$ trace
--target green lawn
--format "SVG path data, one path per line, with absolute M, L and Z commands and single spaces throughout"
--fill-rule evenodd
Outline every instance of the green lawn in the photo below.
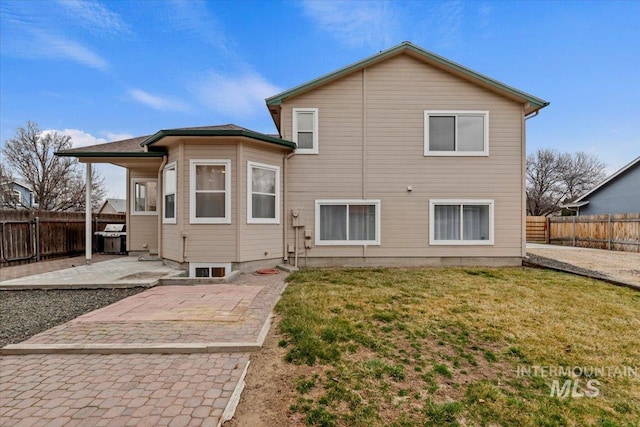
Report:
M 287 361 L 300 366 L 300 374 L 290 378 L 298 394 L 290 404 L 291 416 L 309 425 L 396 426 L 484 425 L 489 426 L 637 426 L 640 421 L 640 292 L 562 273 L 526 268 L 483 269 L 479 268 L 448 268 L 440 269 L 354 269 L 344 270 L 310 269 L 291 274 L 288 287 L 275 310 L 283 317 L 278 327 L 285 338 L 278 344 L 287 349 Z M 578 394 L 566 397 L 550 396 L 554 379 L 561 388 L 568 379 Z M 536 374 L 537 366 L 566 372 Z M 586 392 L 594 397 L 578 396 Z

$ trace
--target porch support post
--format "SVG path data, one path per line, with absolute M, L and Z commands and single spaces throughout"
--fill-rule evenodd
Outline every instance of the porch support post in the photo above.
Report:
M 86 263 L 87 265 L 91 264 L 92 254 L 92 206 L 91 202 L 92 198 L 92 163 L 86 163 L 86 197 L 85 204 L 86 202 L 85 217 L 85 231 L 86 229 L 85 238 L 85 245 Z

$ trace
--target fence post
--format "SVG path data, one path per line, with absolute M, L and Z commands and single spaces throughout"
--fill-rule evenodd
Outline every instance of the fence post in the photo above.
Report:
M 574 215 L 573 218 L 573 222 L 572 241 L 572 246 L 575 247 L 576 245 L 576 219 L 577 215 Z
M 607 234 L 607 249 L 611 251 L 611 214 L 608 214 Z
M 547 217 L 545 219 L 545 242 L 546 244 L 550 244 L 550 237 L 551 239 L 550 232 L 550 219 L 551 218 Z
M 36 262 L 38 262 L 41 260 L 40 245 L 40 222 L 39 217 L 36 216 L 34 219 L 35 225 L 35 242 L 36 248 L 35 246 L 36 256 Z

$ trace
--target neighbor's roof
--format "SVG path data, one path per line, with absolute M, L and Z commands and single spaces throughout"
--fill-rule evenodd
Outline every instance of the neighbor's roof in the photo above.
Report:
M 588 204 L 588 200 L 583 200 L 594 193 L 600 190 L 614 181 L 620 176 L 632 170 L 640 165 L 640 156 L 635 159 L 615 172 L 598 185 L 572 202 L 562 206 L 567 207 L 579 207 Z
M 116 212 L 126 212 L 127 202 L 126 204 L 126 199 L 113 198 L 110 198 L 106 199 L 102 206 L 100 210 L 108 203 L 113 207 Z
M 419 57 L 426 62 L 500 93 L 509 97 L 517 99 L 524 103 L 529 103 L 529 107 L 525 110 L 527 115 L 547 106 L 549 102 L 507 85 L 449 60 L 436 54 L 423 49 L 407 41 L 406 41 L 396 46 L 331 73 L 325 75 L 266 99 L 267 105 L 279 105 L 287 98 L 298 95 L 323 85 L 327 83 L 399 54 L 407 52 Z
M 260 133 L 232 124 L 224 125 L 183 128 L 160 130 L 155 134 L 102 144 L 65 150 L 56 153 L 56 155 L 78 157 L 162 157 L 165 153 L 161 151 L 147 151 L 145 147 L 150 146 L 165 137 L 172 136 L 193 136 L 197 137 L 218 136 L 241 136 L 294 149 L 296 148 L 295 143 L 270 135 Z

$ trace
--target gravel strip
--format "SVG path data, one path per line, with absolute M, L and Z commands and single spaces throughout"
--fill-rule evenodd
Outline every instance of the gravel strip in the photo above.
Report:
M 143 287 L 120 289 L 91 289 L 69 290 L 32 290 L 0 291 L 0 347 L 10 344 L 18 343 L 34 335 L 73 319 L 83 314 L 111 304 L 120 300 L 148 289 Z

